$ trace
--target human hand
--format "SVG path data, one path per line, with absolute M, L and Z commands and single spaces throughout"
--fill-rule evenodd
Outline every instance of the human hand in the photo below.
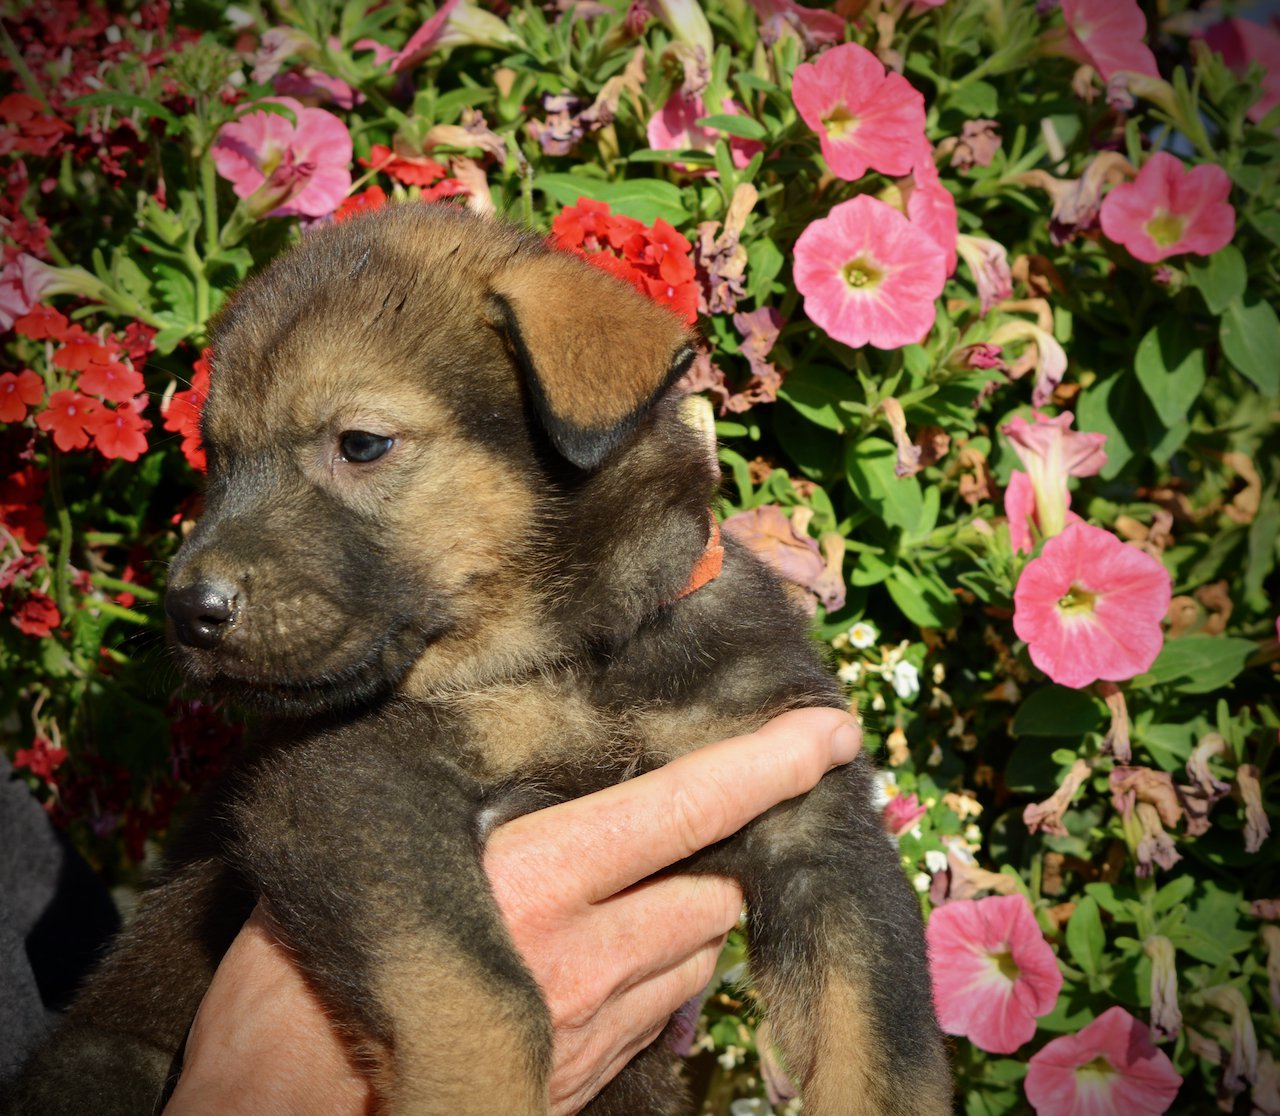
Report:
M 544 993 L 554 1029 L 554 1062 L 550 1088 L 552 1116 L 570 1116 L 580 1110 L 638 1051 L 658 1036 L 670 1015 L 708 983 L 725 936 L 737 920 L 743 899 L 735 882 L 710 876 L 648 877 L 736 831 L 766 809 L 812 788 L 826 771 L 856 755 L 862 737 L 850 717 L 835 709 L 784 713 L 753 734 L 709 745 L 626 783 L 512 820 L 494 830 L 485 849 L 485 868 L 515 944 Z M 184 1069 L 165 1116 L 305 1116 L 317 1112 L 356 1116 L 371 1108 L 372 1093 L 320 1003 L 259 911 L 255 911 L 220 964 L 191 1030 Z

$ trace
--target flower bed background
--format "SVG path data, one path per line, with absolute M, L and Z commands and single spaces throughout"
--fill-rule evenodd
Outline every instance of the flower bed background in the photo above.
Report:
M 966 1114 L 1067 1113 L 1091 1090 L 1126 1113 L 1280 1112 L 1280 881 L 1268 817 L 1276 812 L 1278 495 L 1280 30 L 1229 6 L 1205 13 L 1173 0 L 1153 19 L 1132 1 L 844 0 L 828 11 L 771 0 L 413 7 L 358 0 L 128 6 L 128 15 L 61 0 L 7 6 L 3 19 L 0 341 L 0 695 L 4 745 L 19 773 L 111 881 L 124 881 L 240 740 L 234 713 L 182 688 L 163 651 L 163 569 L 199 509 L 199 409 L 210 371 L 201 347 L 207 322 L 242 278 L 319 223 L 385 204 L 462 204 L 531 224 L 695 322 L 706 344 L 686 383 L 713 406 L 723 447 L 725 525 L 791 580 L 872 731 L 884 766 L 885 820 L 928 915 L 939 1015 L 954 1041 L 957 1093 Z M 796 1108 L 740 971 L 733 940 L 699 1026 L 690 1071 L 710 1113 Z

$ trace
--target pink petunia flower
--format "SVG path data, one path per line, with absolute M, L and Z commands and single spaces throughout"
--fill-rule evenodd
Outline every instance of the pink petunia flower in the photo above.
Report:
M 983 317 L 998 303 L 1012 296 L 1012 276 L 1006 249 L 999 243 L 988 238 L 965 234 L 957 237 L 957 250 L 966 263 L 975 281 L 980 302 L 980 313 Z
M 804 297 L 807 316 L 834 338 L 855 348 L 870 344 L 884 350 L 922 341 L 936 318 L 936 301 L 946 281 L 946 254 L 936 241 L 888 204 L 863 194 L 835 206 L 826 217 L 813 221 L 801 234 L 795 245 L 794 281 Z
M 660 110 L 651 117 L 647 126 L 648 145 L 655 150 L 692 150 L 712 152 L 721 135 L 718 131 L 697 126 L 696 121 L 708 114 L 701 96 L 689 97 L 678 86 Z M 728 135 L 730 152 L 735 168 L 745 168 L 757 152 L 763 149 L 762 143 Z M 723 98 L 721 104 L 722 112 L 731 115 L 743 115 L 743 108 L 730 98 Z M 703 168 L 703 173 L 712 176 L 718 174 L 713 168 Z M 687 170 L 683 164 L 673 164 L 677 170 Z
M 444 0 L 433 15 L 413 34 L 402 49 L 391 58 L 391 72 L 399 72 L 410 68 L 437 50 L 463 45 L 513 45 L 519 42 L 518 37 L 502 19 L 466 0 Z
M 1222 55 L 1224 63 L 1235 74 L 1242 76 L 1253 62 L 1259 63 L 1264 71 L 1261 96 L 1247 111 L 1247 118 L 1257 123 L 1280 103 L 1280 34 L 1275 27 L 1249 21 L 1245 19 L 1233 18 L 1216 23 L 1204 32 L 1204 40 L 1212 50 Z
M 9 330 L 17 319 L 29 313 L 55 283 L 55 270 L 28 253 L 21 253 L 0 272 L 0 333 Z
M 930 145 L 925 142 L 913 169 L 910 184 L 907 188 L 907 216 L 914 225 L 930 235 L 946 253 L 947 274 L 954 272 L 957 263 L 958 233 L 957 213 L 954 197 L 942 183 L 938 174 Z
M 231 182 L 237 197 L 250 199 L 250 208 L 255 215 L 321 217 L 331 214 L 343 201 L 351 186 L 352 139 L 343 121 L 323 109 L 306 107 L 290 97 L 271 97 L 266 101 L 287 107 L 294 113 L 296 123 L 275 112 L 251 112 L 221 128 L 211 150 L 218 173 Z
M 1160 78 L 1154 55 L 1144 41 L 1147 29 L 1145 17 L 1135 0 L 1062 0 L 1061 6 L 1066 26 L 1070 53 L 1081 61 L 1090 63 L 1107 82 L 1118 72 L 1135 72 L 1155 78 Z
M 895 837 L 900 837 L 909 832 L 927 812 L 927 807 L 919 802 L 917 795 L 913 792 L 905 795 L 899 794 L 892 798 L 885 804 L 882 814 L 886 830 Z
M 1033 1036 L 1037 1019 L 1054 1009 L 1063 981 L 1054 952 L 1045 940 L 1026 899 L 1020 894 L 950 902 L 932 911 L 926 930 L 935 1006 L 942 1031 L 967 1038 L 976 1046 L 991 1053 L 1010 1054 Z
M 1100 212 L 1101 231 L 1111 240 L 1124 246 L 1135 258 L 1151 264 L 1177 254 L 1188 252 L 1209 256 L 1231 242 L 1235 227 L 1235 210 L 1226 200 L 1231 190 L 1230 178 L 1222 168 L 1210 163 L 1188 168 L 1174 156 L 1158 151 L 1144 165 L 1133 182 L 1116 185 L 1103 200 Z
M 1070 430 L 1074 415 L 1070 411 L 1051 418 L 1033 410 L 1033 423 L 1018 415 L 1000 429 L 1009 440 L 1028 472 L 1035 503 L 1035 520 L 1044 538 L 1059 534 L 1066 524 L 1066 510 L 1069 505 L 1068 478 L 1096 475 L 1106 464 L 1105 435 Z
M 837 571 L 832 571 L 818 544 L 804 532 L 800 532 L 777 504 L 766 504 L 729 516 L 722 523 L 722 531 L 750 550 L 779 577 L 802 587 L 815 595 L 828 611 L 835 611 L 845 604 L 845 587 Z
M 894 177 L 911 172 L 924 147 L 924 97 L 897 73 L 888 72 L 871 51 L 857 44 L 847 43 L 828 50 L 811 63 L 802 63 L 795 70 L 791 95 L 803 119 L 819 136 L 823 154 L 832 171 L 841 178 L 855 181 L 871 169 Z
M 1147 1026 L 1118 1005 L 1107 1010 L 1075 1034 L 1054 1039 L 1030 1058 L 1023 1088 L 1037 1116 L 1159 1116 L 1171 1106 L 1183 1081 L 1167 1055 L 1152 1045 Z
M 1123 681 L 1143 672 L 1152 665 L 1164 642 L 1161 624 L 1171 600 L 1171 579 L 1161 562 L 1138 549 L 1127 545 L 1106 530 L 1076 522 L 1046 542 L 1040 555 L 1029 563 L 1021 573 L 1014 594 L 1014 630 L 1027 643 L 1032 662 L 1058 684 L 1079 688 L 1098 680 Z

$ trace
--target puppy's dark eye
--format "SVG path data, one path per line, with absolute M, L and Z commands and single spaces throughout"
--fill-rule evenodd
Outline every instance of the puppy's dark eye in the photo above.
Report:
M 346 431 L 340 435 L 339 446 L 343 459 L 350 462 L 363 463 L 374 461 L 388 452 L 393 444 L 393 438 L 362 431 Z

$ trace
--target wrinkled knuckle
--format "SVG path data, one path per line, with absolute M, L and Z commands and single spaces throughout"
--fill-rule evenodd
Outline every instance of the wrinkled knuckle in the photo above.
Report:
M 670 799 L 670 824 L 686 856 L 715 842 L 732 830 L 729 824 L 730 813 L 728 795 L 719 784 L 701 782 L 695 786 L 677 783 Z

